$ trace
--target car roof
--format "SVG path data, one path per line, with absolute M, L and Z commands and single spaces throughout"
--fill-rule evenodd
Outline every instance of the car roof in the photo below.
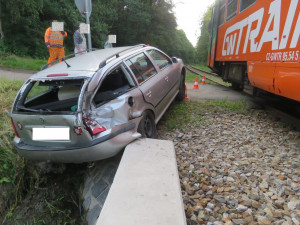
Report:
M 35 74 L 30 77 L 30 79 L 49 79 L 48 75 L 67 74 L 70 76 L 77 75 L 81 76 L 88 77 L 92 76 L 98 69 L 106 65 L 106 61 L 114 57 L 119 54 L 124 52 L 129 53 L 147 46 L 145 45 L 137 45 L 135 46 L 131 46 L 121 47 L 102 49 L 90 52 L 71 58 L 65 60 L 65 62 L 58 63 L 46 69 L 42 70 Z M 55 79 L 55 76 L 52 77 Z M 69 64 L 69 68 L 67 64 Z

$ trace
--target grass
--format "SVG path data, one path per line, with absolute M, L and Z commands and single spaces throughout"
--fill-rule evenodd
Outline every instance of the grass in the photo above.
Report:
M 19 69 L 34 70 L 39 70 L 41 69 L 43 65 L 47 64 L 47 60 L 45 59 L 34 59 L 30 57 L 21 57 L 14 55 L 4 53 L 0 53 L 0 66 L 11 68 Z
M 17 92 L 21 86 L 23 82 L 15 81 L 13 82 L 1 77 L 0 82 L 0 189 L 2 193 L 0 193 L 0 200 L 4 201 L 0 203 L 0 219 L 4 216 L 2 212 L 6 209 L 14 208 L 21 197 L 23 182 L 23 178 L 25 163 L 23 158 L 18 155 L 13 147 L 12 141 L 14 134 L 11 124 L 10 119 L 7 114 Z
M 12 143 L 14 136 L 14 132 L 11 125 L 10 118 L 7 114 L 11 107 L 14 99 L 18 91 L 22 84 L 20 81 L 11 81 L 4 78 L 0 78 L 0 220 L 0 224 L 82 224 L 83 218 L 79 214 L 79 190 L 83 180 L 84 164 L 80 165 L 67 165 L 66 171 L 62 174 L 49 174 L 41 173 L 39 168 L 32 162 L 26 160 L 18 154 Z
M 216 81 L 214 82 L 207 79 L 205 80 L 206 84 L 216 85 L 217 84 L 216 82 L 218 82 L 218 83 L 228 87 L 232 85 L 231 84 L 227 82 L 224 82 L 221 78 L 210 76 L 209 75 L 209 79 Z M 188 71 L 187 70 L 186 77 L 186 82 L 190 82 L 194 83 L 195 82 L 195 78 L 198 77 L 198 82 L 201 83 L 202 79 L 202 77 L 198 75 L 196 75 Z M 208 78 L 208 76 L 205 77 Z
M 169 130 L 170 131 L 176 129 L 180 129 L 186 131 L 187 127 L 191 124 L 195 126 L 200 126 L 204 124 L 203 116 L 208 113 L 220 112 L 225 111 L 229 111 L 237 113 L 246 114 L 249 112 L 249 106 L 242 100 L 233 102 L 226 99 L 222 100 L 198 101 L 192 101 L 188 100 L 180 103 L 173 103 L 170 107 L 167 112 L 160 121 L 159 126 L 163 129 Z M 168 116 L 172 114 L 172 117 Z
M 196 78 L 198 78 L 198 83 L 200 84 L 202 80 L 202 79 L 203 78 L 198 75 L 196 75 L 188 71 L 186 73 L 186 80 L 184 81 L 189 82 L 190 82 L 194 83 Z M 217 83 L 213 82 L 212 82 L 206 79 L 205 83 L 206 82 L 207 84 L 211 84 L 214 85 Z
M 193 64 L 195 65 L 191 65 L 198 69 L 200 69 L 208 72 L 212 72 L 212 70 L 204 64 Z

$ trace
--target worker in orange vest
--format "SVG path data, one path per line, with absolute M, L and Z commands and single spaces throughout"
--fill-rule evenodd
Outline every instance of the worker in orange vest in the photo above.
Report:
M 47 47 L 49 50 L 49 55 L 48 63 L 50 63 L 58 59 L 65 57 L 64 42 L 64 38 L 67 37 L 67 32 L 63 31 L 52 31 L 52 28 L 50 27 L 46 29 L 45 36 L 45 43 Z M 57 22 L 55 19 L 53 22 Z

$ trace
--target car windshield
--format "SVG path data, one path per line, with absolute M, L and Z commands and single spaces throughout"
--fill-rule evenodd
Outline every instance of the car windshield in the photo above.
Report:
M 32 81 L 28 83 L 24 90 L 20 95 L 17 101 L 16 111 L 39 112 L 66 112 L 73 112 L 77 111 L 78 105 L 78 100 L 84 81 L 83 79 L 73 79 L 71 80 L 58 80 Z

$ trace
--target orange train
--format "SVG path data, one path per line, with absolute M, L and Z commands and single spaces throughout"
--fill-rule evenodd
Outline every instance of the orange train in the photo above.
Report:
M 225 80 L 231 82 L 233 87 L 237 89 L 242 89 L 247 92 L 253 94 L 256 92 L 265 91 L 298 101 L 300 101 L 300 0 L 217 0 L 213 9 L 212 20 L 209 27 L 211 33 L 207 64 Z

